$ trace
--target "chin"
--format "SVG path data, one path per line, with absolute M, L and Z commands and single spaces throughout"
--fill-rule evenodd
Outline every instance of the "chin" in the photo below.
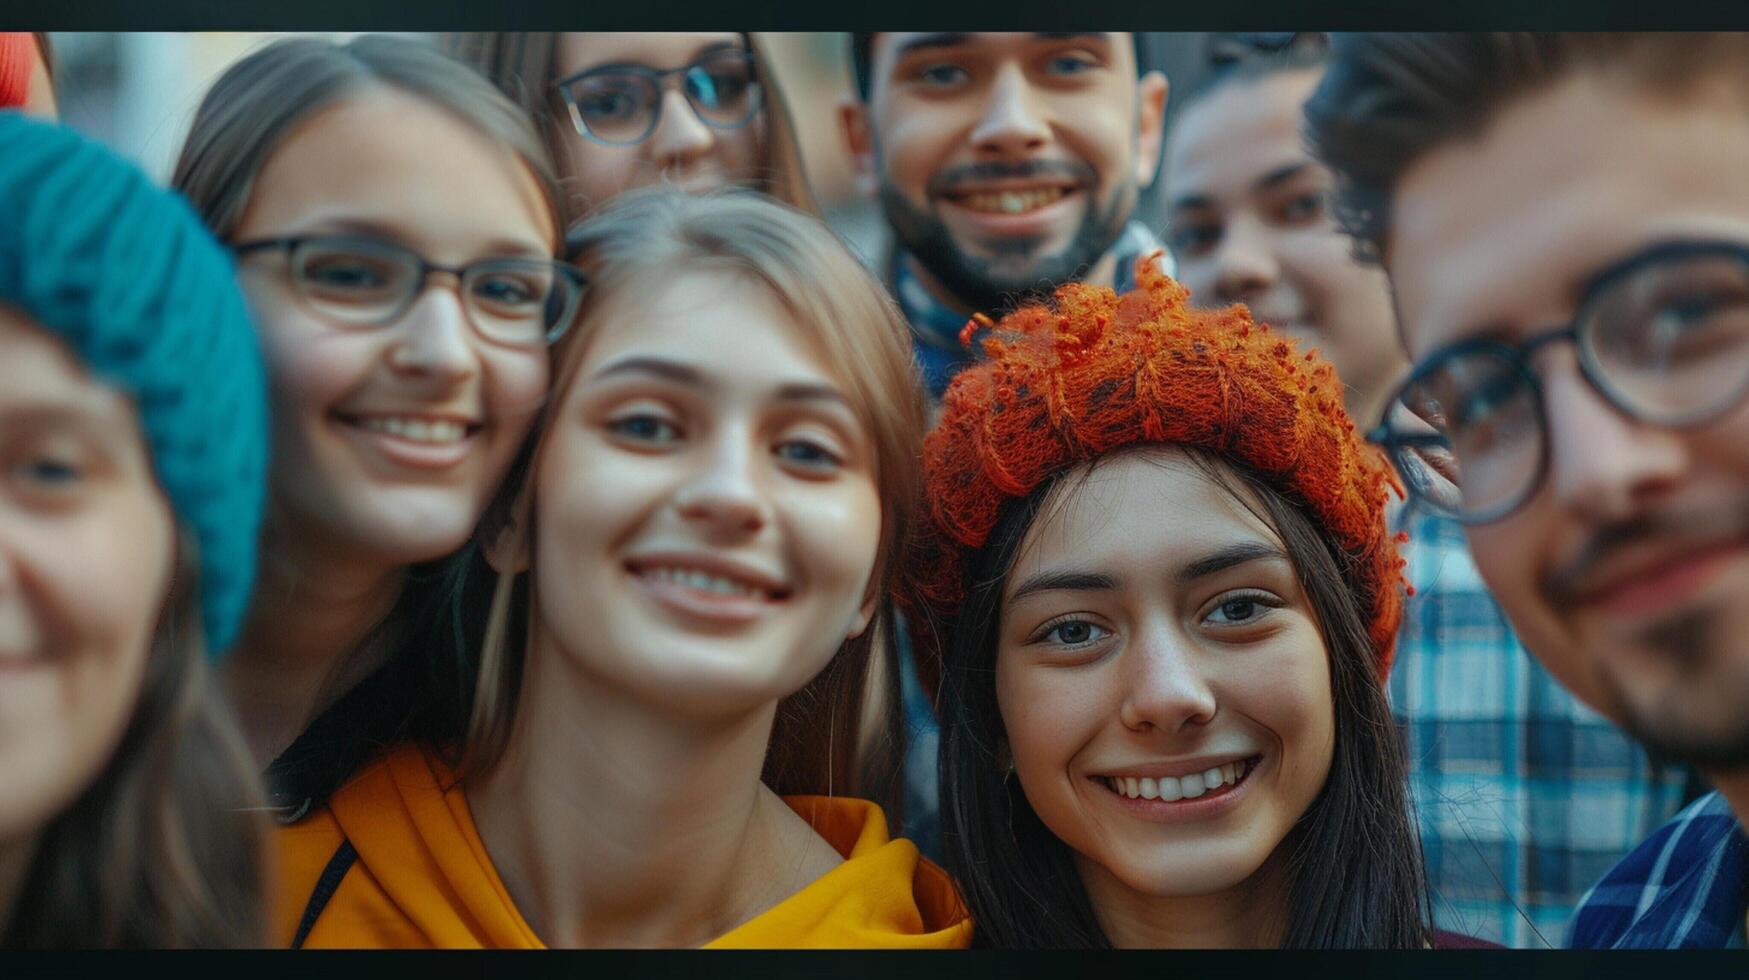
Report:
M 360 547 L 397 564 L 406 565 L 438 559 L 455 551 L 467 542 L 473 533 L 483 506 L 476 507 L 473 502 L 454 499 L 453 491 L 437 495 L 424 491 L 391 491 L 375 495 L 361 507 L 353 508 L 340 532 L 358 543 Z

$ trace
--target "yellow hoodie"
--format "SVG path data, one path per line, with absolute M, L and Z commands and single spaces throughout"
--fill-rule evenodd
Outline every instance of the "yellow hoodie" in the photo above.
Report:
M 479 837 L 464 794 L 449 770 L 428 748 L 400 747 L 362 771 L 332 796 L 327 807 L 278 832 L 280 874 L 272 923 L 276 940 L 288 946 L 302 933 L 302 946 L 365 948 L 543 948 L 542 943 L 516 909 Z M 844 862 L 783 902 L 708 944 L 712 948 L 964 948 L 969 944 L 972 924 L 951 880 L 905 840 L 888 840 L 885 818 L 876 804 L 850 798 L 786 797 L 785 801 L 845 858 Z

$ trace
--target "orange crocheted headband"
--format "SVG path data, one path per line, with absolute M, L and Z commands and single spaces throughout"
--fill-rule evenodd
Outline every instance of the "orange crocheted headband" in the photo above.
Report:
M 985 543 L 1006 500 L 1027 496 L 1050 476 L 1126 445 L 1153 442 L 1203 448 L 1251 468 L 1322 522 L 1351 557 L 1380 681 L 1388 674 L 1405 595 L 1401 560 L 1384 516 L 1388 495 L 1402 490 L 1384 457 L 1361 440 L 1343 406 L 1341 383 L 1316 351 L 1300 355 L 1291 340 L 1252 320 L 1244 306 L 1198 311 L 1187 306 L 1188 291 L 1158 270 L 1157 254 L 1137 263 L 1138 288 L 1120 297 L 1110 289 L 1074 283 L 1057 289 L 1055 308 L 1025 306 L 995 324 L 978 316 L 961 336 L 967 344 L 982 327 L 994 327 L 982 346 L 988 358 L 958 373 L 945 394 L 942 417 L 924 441 L 927 511 L 908 562 L 914 577 L 904 603 L 939 624 L 950 624 L 965 598 L 965 565 Z M 925 684 L 933 691 L 939 678 L 941 633 L 920 623 L 913 631 Z

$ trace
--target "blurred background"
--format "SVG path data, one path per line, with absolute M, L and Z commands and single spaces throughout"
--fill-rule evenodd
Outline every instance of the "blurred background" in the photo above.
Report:
M 56 88 L 63 120 L 135 160 L 161 182 L 166 180 L 202 94 L 228 65 L 280 33 L 79 32 L 50 34 L 56 62 Z M 852 187 L 850 163 L 840 139 L 835 107 L 851 90 L 847 34 L 819 32 L 764 33 L 779 79 L 794 114 L 806 167 L 819 202 L 833 224 L 867 256 L 880 254 L 884 229 L 874 203 L 857 197 Z M 1171 81 L 1168 120 L 1178 95 L 1195 90 L 1207 73 L 1204 55 L 1206 35 L 1196 32 L 1157 32 L 1142 35 L 1144 67 L 1161 68 Z M 1161 221 L 1155 193 L 1145 194 L 1138 216 L 1157 229 Z M 419 37 L 437 43 L 437 35 L 409 35 Z

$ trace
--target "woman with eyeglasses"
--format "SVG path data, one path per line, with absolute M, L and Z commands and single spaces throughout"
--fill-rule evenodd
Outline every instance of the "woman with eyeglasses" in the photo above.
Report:
M 572 215 L 587 215 L 629 189 L 666 181 L 692 192 L 737 185 L 759 190 L 803 211 L 817 211 L 805 175 L 790 113 L 761 44 L 749 33 L 644 32 L 640 33 L 573 32 L 569 33 L 479 33 L 451 35 L 447 43 L 454 54 L 477 67 L 505 93 L 522 104 L 540 128 L 559 167 Z
M 905 840 L 891 838 L 881 806 L 861 798 L 854 747 L 870 653 L 891 610 L 885 598 L 913 512 L 925 407 L 905 328 L 878 282 L 822 223 L 751 192 L 692 195 L 651 187 L 621 197 L 571 236 L 591 285 L 576 326 L 555 348 L 554 392 L 530 453 L 489 509 L 479 537 L 496 571 L 468 731 L 458 746 L 409 741 L 366 768 L 310 819 L 285 831 L 285 894 L 274 927 L 295 945 L 315 947 L 755 947 L 948 948 L 966 945 L 972 930 L 951 881 Z
M 463 695 L 446 620 L 438 599 L 445 578 L 466 572 L 465 559 L 455 558 L 512 461 L 548 391 L 548 344 L 565 330 L 581 296 L 581 275 L 561 261 L 562 219 L 546 150 L 522 113 L 473 72 L 427 45 L 390 36 L 366 36 L 341 44 L 313 38 L 277 41 L 234 64 L 201 103 L 173 178 L 216 236 L 230 247 L 266 353 L 273 411 L 271 487 L 258 589 L 224 682 L 283 821 L 297 820 L 376 751 L 414 731 L 453 729 Z

